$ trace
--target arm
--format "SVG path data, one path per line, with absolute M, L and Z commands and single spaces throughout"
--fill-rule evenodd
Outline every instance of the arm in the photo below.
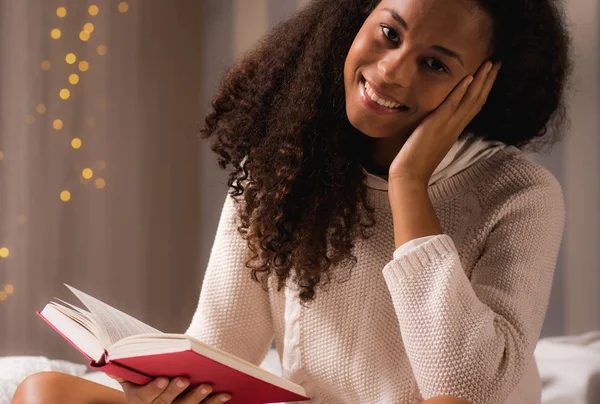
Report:
M 197 309 L 186 333 L 212 346 L 242 358 L 257 365 L 264 359 L 270 347 L 274 332 L 272 324 L 268 292 L 251 278 L 251 270 L 245 267 L 247 256 L 246 242 L 236 230 L 239 223 L 235 203 L 232 197 L 227 195 L 222 211 L 204 279 Z
M 564 204 L 560 184 L 554 179 L 520 190 L 505 204 L 506 212 L 498 221 L 486 240 L 482 255 L 474 267 L 471 279 L 467 277 L 452 239 L 447 234 L 439 234 L 387 264 L 383 271 L 395 308 L 407 353 L 423 397 L 428 398 L 448 394 L 477 403 L 503 403 L 521 379 L 526 367 L 533 358 L 533 352 L 540 333 L 548 302 L 556 259 L 560 245 L 564 223 Z M 394 232 L 397 246 L 411 238 L 435 234 L 437 219 L 428 213 L 433 211 L 429 198 L 420 200 L 414 196 L 420 194 L 418 190 L 409 197 L 405 196 L 399 202 L 391 200 L 394 218 Z M 412 219 L 400 217 L 401 212 L 411 213 Z M 405 205 L 411 203 L 416 206 L 415 211 Z M 418 223 L 426 224 L 420 229 Z

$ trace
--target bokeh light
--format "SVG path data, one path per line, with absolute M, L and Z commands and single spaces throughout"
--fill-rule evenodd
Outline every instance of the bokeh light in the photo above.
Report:
M 90 36 L 90 33 L 88 31 L 82 30 L 79 35 L 80 40 L 85 41 L 89 40 Z
M 67 190 L 63 190 L 60 194 L 60 199 L 64 202 L 66 202 L 70 200 L 71 198 L 71 193 L 68 191 Z
M 70 96 L 70 91 L 67 89 L 61 89 L 59 93 L 61 99 L 65 100 L 69 98 Z
M 44 70 L 49 70 L 51 66 L 51 62 L 47 60 L 44 60 L 41 64 L 41 68 Z
M 58 7 L 56 13 L 56 14 L 59 18 L 63 18 L 67 15 L 67 11 L 65 7 Z
M 0 249 L 0 257 L 3 258 L 7 258 L 10 254 L 10 252 L 8 248 L 7 247 L 3 247 L 1 248 Z
M 14 291 L 14 286 L 11 284 L 6 284 L 4 288 L 4 291 L 8 294 L 12 294 Z
M 106 186 L 106 182 L 103 178 L 99 178 L 95 180 L 95 184 L 96 188 L 101 189 L 102 189 Z
M 53 28 L 55 29 L 52 29 L 50 34 L 53 39 L 59 39 L 61 36 L 61 30 L 57 28 Z
M 88 168 L 84 168 L 86 169 L 82 170 L 82 177 L 85 179 L 90 179 L 93 177 L 93 173 L 92 169 Z
M 76 55 L 73 53 L 68 53 L 65 57 L 65 61 L 69 64 L 74 64 L 76 61 Z
M 36 108 L 36 111 L 40 114 L 45 114 L 47 109 L 46 110 L 46 106 L 43 104 L 38 104 Z
M 97 54 L 101 56 L 105 55 L 107 52 L 107 46 L 105 45 L 99 45 L 97 48 Z
M 129 7 L 128 3 L 124 1 L 121 1 L 118 6 L 118 10 L 122 13 L 124 13 L 128 11 Z
M 89 22 L 85 24 L 84 25 L 83 30 L 89 32 L 87 33 L 91 33 L 93 32 L 95 28 L 93 23 Z
M 89 68 L 89 63 L 87 61 L 83 60 L 81 61 L 80 61 L 78 66 L 80 71 L 84 72 L 88 70 Z
M 74 85 L 78 83 L 79 81 L 79 75 L 75 73 L 71 74 L 70 74 L 69 78 L 69 82 Z
M 61 130 L 63 128 L 63 124 L 62 120 L 58 119 L 57 119 L 53 121 L 53 128 L 56 130 Z
M 98 14 L 99 12 L 99 7 L 96 5 L 90 5 L 88 9 L 88 13 L 92 16 L 94 16 Z

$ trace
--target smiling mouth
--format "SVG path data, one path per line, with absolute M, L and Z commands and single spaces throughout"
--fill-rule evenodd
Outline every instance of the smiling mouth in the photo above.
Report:
M 361 87 L 361 92 L 363 95 L 365 104 L 378 112 L 396 113 L 408 111 L 410 109 L 408 106 L 388 100 L 378 95 L 364 77 L 361 77 L 360 83 Z

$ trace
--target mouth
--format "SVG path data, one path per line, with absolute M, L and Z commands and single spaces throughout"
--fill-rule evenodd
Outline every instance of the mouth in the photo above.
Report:
M 388 100 L 376 93 L 370 84 L 365 78 L 361 76 L 359 88 L 360 97 L 364 105 L 373 112 L 380 114 L 395 114 L 407 112 L 411 109 L 407 105 L 398 103 Z

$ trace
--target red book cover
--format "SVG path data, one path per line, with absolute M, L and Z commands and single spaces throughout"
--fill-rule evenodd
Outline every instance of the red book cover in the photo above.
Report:
M 96 362 L 75 345 L 72 341 L 59 331 L 37 311 L 37 315 L 41 318 L 88 359 L 92 369 L 102 371 L 110 375 L 120 377 L 136 384 L 145 385 L 156 377 L 163 376 L 170 378 L 181 376 L 189 378 L 192 387 L 202 383 L 212 384 L 213 392 L 226 392 L 231 394 L 232 398 L 227 402 L 234 404 L 250 404 L 273 403 L 311 400 L 307 397 L 296 394 L 229 367 L 199 354 L 192 350 L 162 354 L 124 358 L 106 361 L 106 351 L 102 362 Z

